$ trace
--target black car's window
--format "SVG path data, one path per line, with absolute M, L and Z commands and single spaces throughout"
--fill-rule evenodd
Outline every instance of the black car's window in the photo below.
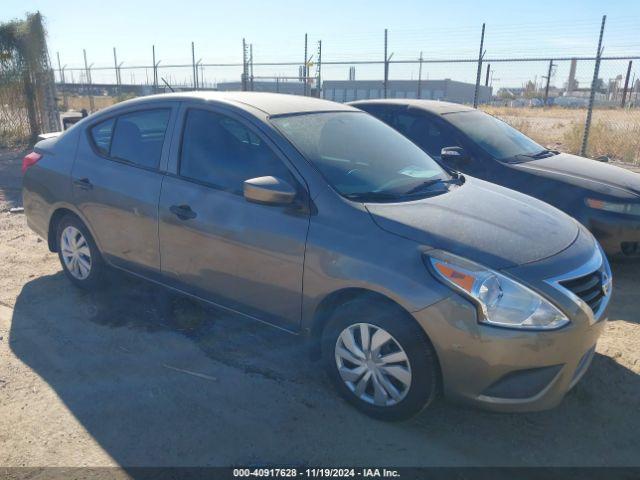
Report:
M 390 107 L 387 105 L 379 105 L 373 104 L 357 105 L 356 103 L 355 107 L 360 109 L 372 115 L 381 120 L 389 125 L 393 125 L 393 120 L 394 114 L 397 110 L 397 108 Z
M 111 118 L 95 125 L 91 128 L 90 133 L 93 142 L 97 150 L 104 155 L 108 155 L 110 147 L 115 118 Z
M 274 176 L 291 182 L 291 175 L 287 168 L 267 145 L 253 132 L 236 120 L 215 112 L 197 109 L 190 109 L 187 114 L 183 132 L 179 172 L 181 176 L 210 184 L 230 192 L 242 193 L 244 180 L 264 176 Z
M 400 196 L 409 194 L 418 186 L 432 181 L 449 180 L 448 175 L 431 157 L 395 130 L 372 116 L 355 111 L 301 114 L 278 117 L 271 119 L 277 128 L 293 143 L 308 160 L 315 164 L 330 184 L 340 193 L 351 198 L 361 197 L 378 198 L 389 195 Z
M 116 121 L 109 156 L 118 159 L 127 161 L 140 166 L 151 168 L 157 168 L 160 161 L 164 139 L 170 115 L 170 109 L 155 109 L 136 112 L 119 116 Z
M 405 112 L 396 113 L 394 125 L 396 129 L 434 157 L 440 157 L 442 148 L 454 146 L 460 146 L 459 142 L 455 139 L 454 135 L 443 126 L 425 114 Z
M 476 144 L 497 160 L 507 160 L 519 155 L 534 155 L 545 150 L 542 146 L 504 122 L 492 116 L 480 111 L 472 110 L 473 111 L 456 112 L 445 114 L 444 118 L 470 138 Z

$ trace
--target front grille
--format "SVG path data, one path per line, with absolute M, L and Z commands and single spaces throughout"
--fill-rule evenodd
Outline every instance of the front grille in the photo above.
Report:
M 605 296 L 605 293 L 603 289 L 603 279 L 601 271 L 598 270 L 584 276 L 573 279 L 560 282 L 562 286 L 573 292 L 577 296 L 587 303 L 594 313 L 597 312 Z

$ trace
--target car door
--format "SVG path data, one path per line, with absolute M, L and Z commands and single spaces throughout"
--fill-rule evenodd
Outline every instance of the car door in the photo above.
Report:
M 162 273 L 170 284 L 218 304 L 290 329 L 296 329 L 300 320 L 305 243 L 309 224 L 309 208 L 303 181 L 267 139 L 239 116 L 224 109 L 186 106 L 180 116 L 181 135 L 176 135 L 176 148 L 172 156 L 175 170 L 164 180 L 159 203 L 160 226 L 159 230 Z M 285 180 L 298 190 L 300 200 L 292 206 L 278 206 L 250 203 L 243 197 L 243 182 L 247 179 L 271 175 Z
M 98 121 L 87 128 L 87 135 L 82 135 L 72 171 L 73 196 L 74 202 L 89 225 L 105 258 L 117 266 L 147 274 L 159 273 L 158 215 L 157 208 L 163 175 L 160 167 L 168 152 L 167 138 L 170 123 L 177 110 L 173 101 L 128 111 Z

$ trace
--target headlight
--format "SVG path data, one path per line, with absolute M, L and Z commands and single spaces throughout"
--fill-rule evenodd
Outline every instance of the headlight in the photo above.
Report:
M 426 252 L 425 258 L 430 264 L 435 275 L 446 284 L 456 289 L 472 300 L 481 309 L 480 321 L 487 324 L 504 327 L 524 329 L 542 329 L 547 330 L 559 328 L 569 323 L 569 319 L 557 308 L 539 294 L 519 283 L 495 271 L 476 263 L 440 250 Z
M 640 216 L 640 204 L 630 203 L 623 203 L 611 202 L 597 199 L 587 198 L 585 202 L 587 206 L 594 209 L 617 213 L 625 214 L 629 215 Z

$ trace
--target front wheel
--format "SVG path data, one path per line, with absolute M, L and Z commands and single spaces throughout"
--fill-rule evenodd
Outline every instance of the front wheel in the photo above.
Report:
M 65 274 L 75 285 L 85 289 L 91 289 L 97 287 L 101 282 L 103 276 L 104 264 L 98 248 L 85 225 L 76 217 L 72 215 L 67 215 L 59 222 L 57 230 L 58 248 L 58 255 Z
M 346 400 L 368 415 L 383 420 L 403 420 L 416 414 L 432 402 L 438 390 L 438 365 L 434 349 L 425 334 L 414 320 L 398 309 L 365 305 L 361 302 L 352 302 L 338 309 L 329 321 L 323 336 L 323 356 L 326 368 L 338 390 Z

